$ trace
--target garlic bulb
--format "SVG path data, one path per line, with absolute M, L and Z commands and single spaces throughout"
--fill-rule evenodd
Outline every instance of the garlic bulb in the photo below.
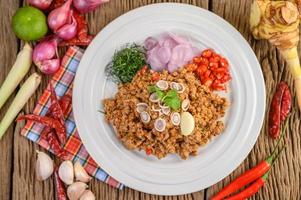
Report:
M 86 183 L 80 182 L 74 182 L 74 183 L 70 185 L 67 189 L 67 195 L 70 200 L 78 200 L 84 192 L 88 186 L 87 185 Z
M 92 178 L 90 177 L 82 166 L 79 161 L 77 161 L 74 166 L 74 170 L 76 181 L 80 181 L 85 183 L 89 182 Z
M 157 87 L 162 90 L 167 90 L 169 86 L 168 82 L 163 80 L 159 80 L 156 84 Z
M 37 157 L 36 168 L 36 172 L 37 180 L 41 181 L 45 180 L 51 176 L 53 172 L 54 168 L 53 160 L 45 153 L 40 151 L 37 151 L 38 156 Z
M 59 168 L 59 171 L 58 171 L 60 179 L 65 183 L 65 184 L 70 185 L 73 183 L 74 177 L 74 170 L 73 165 L 71 161 L 66 161 L 62 162 Z
M 79 200 L 95 200 L 95 197 L 93 193 L 91 193 L 93 192 L 89 190 L 85 190 L 81 196 Z

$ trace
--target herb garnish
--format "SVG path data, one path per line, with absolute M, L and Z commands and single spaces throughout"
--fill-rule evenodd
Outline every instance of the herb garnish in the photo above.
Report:
M 115 52 L 111 62 L 107 65 L 106 70 L 107 75 L 112 78 L 113 78 L 113 80 L 119 83 L 126 83 L 131 81 L 132 79 L 141 68 L 146 65 L 145 52 L 144 48 L 136 44 L 128 44 L 120 50 Z
M 171 109 L 176 110 L 180 108 L 181 104 L 179 96 L 176 90 L 173 89 L 168 91 L 166 94 L 161 90 L 160 89 L 159 87 L 155 86 L 149 86 L 148 89 L 149 93 L 153 93 L 155 92 L 157 96 L 163 103 L 171 108 Z

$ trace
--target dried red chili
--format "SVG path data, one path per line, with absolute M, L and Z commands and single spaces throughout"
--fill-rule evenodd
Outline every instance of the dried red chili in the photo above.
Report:
M 66 156 L 66 152 L 61 146 L 56 136 L 52 130 L 50 129 L 52 128 L 47 127 L 43 130 L 43 134 L 45 134 L 45 138 L 48 143 L 53 151 L 54 154 L 61 158 L 64 158 Z M 45 133 L 44 132 L 45 130 Z
M 283 122 L 286 118 L 290 111 L 291 107 L 291 96 L 289 88 L 285 82 L 281 81 L 278 85 L 275 93 L 272 100 L 269 113 L 269 135 L 273 138 L 277 138 L 280 134 L 280 128 L 281 122 Z
M 67 197 L 64 185 L 62 181 L 60 179 L 58 173 L 58 168 L 56 167 L 54 172 L 55 182 L 56 199 L 59 200 L 67 200 Z
M 72 97 L 69 95 L 64 95 L 59 101 L 60 106 L 63 112 L 65 118 L 67 118 L 70 110 L 72 106 Z
M 18 121 L 23 120 L 29 120 L 34 121 L 38 123 L 40 123 L 53 129 L 56 131 L 57 135 L 61 135 L 63 138 L 63 134 L 66 138 L 66 131 L 65 126 L 61 124 L 59 120 L 51 118 L 51 117 L 44 116 L 44 117 L 37 115 L 30 114 L 26 115 L 23 115 L 18 117 L 17 119 Z

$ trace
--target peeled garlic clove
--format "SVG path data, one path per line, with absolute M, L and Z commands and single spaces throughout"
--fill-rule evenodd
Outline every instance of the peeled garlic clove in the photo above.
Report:
M 136 110 L 139 114 L 140 113 L 147 110 L 148 106 L 148 104 L 144 103 L 138 103 L 136 106 Z
M 71 161 L 66 161 L 62 162 L 59 168 L 59 171 L 58 171 L 60 179 L 65 183 L 65 184 L 70 185 L 73 183 L 74 177 L 74 170 L 73 165 Z
M 190 101 L 187 99 L 185 99 L 182 103 L 181 107 L 183 111 L 187 111 L 188 110 L 190 105 Z
M 53 172 L 54 168 L 53 160 L 45 153 L 40 151 L 37 151 L 38 156 L 37 157 L 36 168 L 36 172 L 37 180 L 41 181 L 45 180 L 51 176 Z
M 157 93 L 152 93 L 149 98 L 150 101 L 156 103 L 154 102 L 159 102 L 160 99 L 159 98 L 157 95 Z
M 178 126 L 180 124 L 181 118 L 179 113 L 177 112 L 175 112 L 171 114 L 171 121 L 173 125 Z
M 95 195 L 91 192 L 93 191 L 87 190 L 85 190 L 81 196 L 79 200 L 95 200 Z
M 154 124 L 155 129 L 160 132 L 163 132 L 165 130 L 166 126 L 166 121 L 164 119 L 160 118 L 156 119 L 156 120 Z
M 78 200 L 84 192 L 88 186 L 87 185 L 86 183 L 80 182 L 76 182 L 72 184 L 67 188 L 67 195 L 70 200 Z
M 89 182 L 92 178 L 90 177 L 82 166 L 79 161 L 77 161 L 74 166 L 74 170 L 76 181 L 80 181 L 85 183 Z
M 157 87 L 162 90 L 167 90 L 169 86 L 167 81 L 161 80 L 159 80 L 156 84 Z
M 181 115 L 181 123 L 180 121 L 181 134 L 186 136 L 190 135 L 193 131 L 195 126 L 195 121 L 193 116 L 188 112 L 183 112 Z
M 141 121 L 144 123 L 149 123 L 150 121 L 150 115 L 146 112 L 141 112 L 140 115 Z

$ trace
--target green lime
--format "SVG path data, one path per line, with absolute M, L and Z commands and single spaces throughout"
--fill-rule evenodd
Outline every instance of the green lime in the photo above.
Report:
M 47 33 L 48 32 L 47 21 L 46 17 L 44 13 L 38 9 L 30 6 L 24 6 L 26 7 L 19 8 L 12 18 L 12 22 L 13 30 L 17 36 L 19 38 L 26 41 L 32 41 L 40 39 L 44 37 Z

